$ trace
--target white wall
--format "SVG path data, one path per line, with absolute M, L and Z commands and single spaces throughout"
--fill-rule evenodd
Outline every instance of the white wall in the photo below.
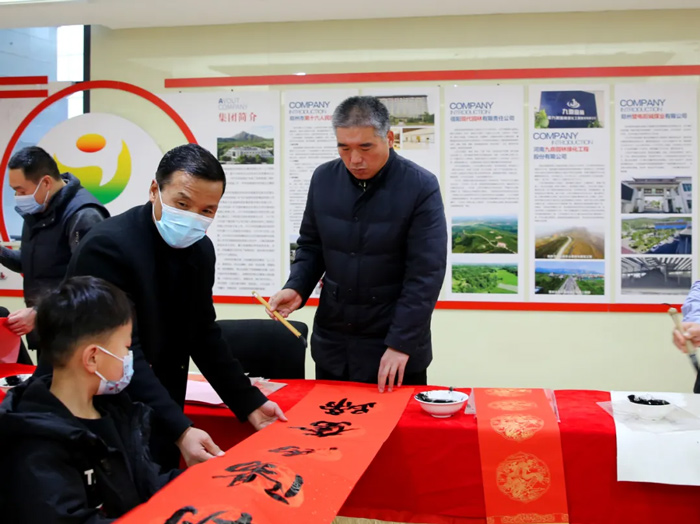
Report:
M 92 79 L 120 79 L 162 93 L 164 78 L 208 76 L 385 71 L 700 64 L 700 10 L 684 11 L 621 12 L 543 15 L 521 15 L 247 25 L 125 30 L 93 29 Z M 582 313 L 440 310 L 435 313 L 433 324 L 435 361 L 429 370 L 430 383 L 459 386 L 530 386 L 597 389 L 638 389 L 690 391 L 694 377 L 687 359 L 673 348 L 670 341 L 672 323 L 667 314 Z M 164 149 L 183 141 L 172 125 L 146 105 L 107 91 L 92 93 L 93 111 L 115 111 L 150 131 Z M 219 318 L 266 318 L 261 306 L 219 305 Z M 312 324 L 313 308 L 307 308 L 292 317 Z M 307 376 L 314 376 L 310 357 Z M 698 82 L 696 77 L 681 79 Z

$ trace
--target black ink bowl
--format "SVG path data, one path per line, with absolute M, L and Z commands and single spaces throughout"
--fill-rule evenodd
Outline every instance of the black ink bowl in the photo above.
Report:
M 0 390 L 6 392 L 13 387 L 17 386 L 31 377 L 31 374 L 22 374 L 18 375 L 13 375 L 1 378 L 0 379 Z
M 419 393 L 415 395 L 415 399 L 427 413 L 437 418 L 447 418 L 462 409 L 468 399 L 468 395 L 464 393 L 452 390 L 434 390 Z
M 641 395 L 629 394 L 628 398 L 632 412 L 641 419 L 650 421 L 661 420 L 672 411 L 675 409 L 675 406 L 666 400 L 653 397 L 647 394 Z

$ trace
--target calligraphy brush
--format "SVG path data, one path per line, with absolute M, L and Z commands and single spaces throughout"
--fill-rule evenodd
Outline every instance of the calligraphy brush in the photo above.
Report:
M 691 340 L 686 339 L 685 343 L 687 352 L 690 359 L 697 372 L 700 372 L 700 367 L 696 353 L 696 349 L 694 345 Z M 671 307 L 668 311 L 674 323 L 677 330 L 682 334 L 684 333 L 680 318 L 679 319 L 677 308 Z
M 285 318 L 277 311 L 271 311 L 271 307 L 269 303 L 261 296 L 255 291 L 253 291 L 252 294 L 261 304 L 265 306 L 268 311 L 272 314 L 303 343 L 305 349 L 308 346 L 306 338 Z

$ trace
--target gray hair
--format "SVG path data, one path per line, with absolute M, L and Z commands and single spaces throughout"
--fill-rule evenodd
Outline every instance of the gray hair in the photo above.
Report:
M 381 137 L 386 136 L 390 129 L 390 115 L 388 109 L 378 98 L 370 96 L 354 96 L 347 99 L 340 103 L 334 112 L 332 119 L 332 123 L 334 130 L 338 128 L 359 127 L 373 127 L 375 131 L 375 135 Z

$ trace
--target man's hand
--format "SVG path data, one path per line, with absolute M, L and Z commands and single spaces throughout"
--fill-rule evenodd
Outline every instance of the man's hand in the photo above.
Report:
M 276 403 L 268 400 L 260 407 L 254 411 L 248 416 L 248 420 L 256 430 L 260 430 L 278 420 L 286 422 L 287 419 L 284 413 Z
M 673 334 L 673 341 L 677 348 L 685 353 L 689 352 L 686 347 L 686 340 L 690 340 L 693 344 L 696 347 L 700 346 L 700 324 L 692 322 L 682 322 L 683 334 L 678 329 L 674 329 Z
M 26 308 L 13 312 L 8 316 L 7 327 L 17 335 L 21 336 L 25 335 L 33 330 L 35 322 L 36 312 L 33 308 Z
M 410 355 L 398 351 L 391 348 L 387 348 L 380 362 L 378 377 L 378 391 L 383 394 L 388 378 L 388 392 L 393 391 L 393 386 L 397 378 L 397 387 L 401 386 L 403 381 L 405 368 Z
M 292 289 L 282 289 L 270 298 L 269 303 L 272 311 L 266 311 L 271 318 L 277 320 L 271 312 L 278 311 L 286 319 L 290 314 L 301 306 L 302 299 L 299 293 Z
M 223 456 L 224 452 L 214 443 L 209 434 L 202 430 L 194 427 L 188 427 L 178 439 L 176 443 L 188 467 L 198 463 L 204 462 L 212 458 L 219 456 Z

